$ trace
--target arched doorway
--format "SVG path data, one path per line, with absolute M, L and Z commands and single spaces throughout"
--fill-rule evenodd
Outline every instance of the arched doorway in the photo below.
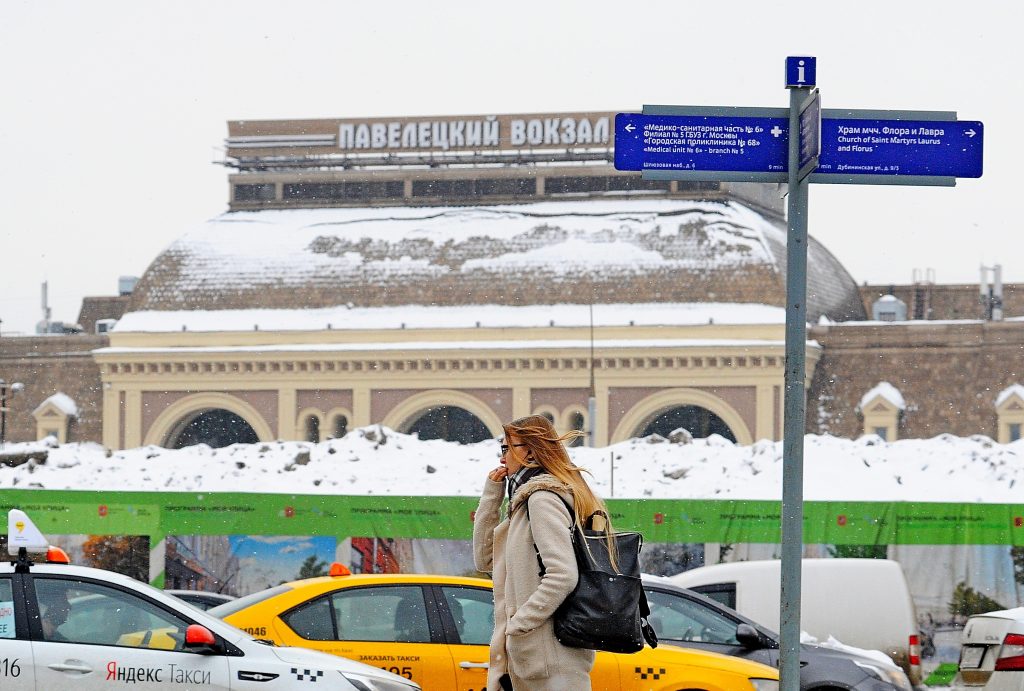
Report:
M 418 435 L 421 440 L 440 439 L 466 444 L 479 442 L 491 438 L 488 428 L 476 415 L 462 408 L 454 406 L 439 406 L 427 409 L 407 427 L 406 433 Z
M 255 443 L 260 440 L 252 426 L 237 414 L 223 409 L 208 409 L 185 418 L 168 438 L 167 448 L 178 449 L 202 443 L 214 448 L 219 448 L 238 443 Z
M 641 437 L 657 434 L 667 438 L 672 431 L 681 428 L 687 429 L 694 438 L 704 438 L 717 434 L 734 443 L 738 440 L 730 427 L 717 414 L 703 407 L 692 405 L 686 405 L 670 408 L 658 414 L 648 422 L 636 436 Z

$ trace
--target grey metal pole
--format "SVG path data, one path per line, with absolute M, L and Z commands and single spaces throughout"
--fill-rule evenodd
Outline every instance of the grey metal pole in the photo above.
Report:
M 803 501 L 803 450 L 806 400 L 805 396 L 807 233 L 808 182 L 799 180 L 799 108 L 809 91 L 802 88 L 790 88 L 789 144 L 788 157 L 788 204 L 786 336 L 783 461 L 782 526 L 780 629 L 781 638 L 780 667 L 781 691 L 799 691 L 800 651 L 800 613 Z

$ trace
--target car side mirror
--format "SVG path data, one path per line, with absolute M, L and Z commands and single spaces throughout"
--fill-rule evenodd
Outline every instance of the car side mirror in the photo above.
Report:
M 745 648 L 749 650 L 755 650 L 765 647 L 761 636 L 755 628 L 749 624 L 745 623 L 741 623 L 737 625 L 735 637 L 740 644 Z
M 207 627 L 197 624 L 193 624 L 188 626 L 186 630 L 184 648 L 190 651 L 202 654 L 218 654 L 222 652 L 222 647 L 218 642 L 214 634 Z

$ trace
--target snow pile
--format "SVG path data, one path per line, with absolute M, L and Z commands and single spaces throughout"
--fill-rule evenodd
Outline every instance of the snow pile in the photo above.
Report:
M 420 496 L 477 496 L 488 471 L 498 465 L 498 444 L 494 439 L 466 446 L 437 440 L 425 441 L 378 426 L 356 429 L 344 438 L 316 444 L 300 442 L 268 442 L 215 449 L 201 445 L 175 451 L 153 446 L 113 452 L 93 443 L 56 445 L 52 442 L 8 445 L 0 454 L 0 488 L 161 491 L 239 491 L 271 493 Z M 856 440 L 810 435 L 805 438 L 805 499 L 812 501 L 903 501 L 1019 503 L 1024 492 L 1024 440 L 1002 446 L 983 436 L 962 438 L 945 435 L 926 440 L 902 440 L 888 443 L 871 434 Z M 690 441 L 686 435 L 674 435 L 674 443 L 657 436 L 629 440 L 602 449 L 572 448 L 573 460 L 590 471 L 592 484 L 603 497 L 644 498 L 780 500 L 782 483 L 782 442 L 761 441 L 749 446 L 735 445 L 718 436 Z

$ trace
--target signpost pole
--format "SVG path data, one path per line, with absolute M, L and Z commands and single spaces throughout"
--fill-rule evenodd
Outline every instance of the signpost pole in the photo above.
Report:
M 809 91 L 806 87 L 793 85 L 787 78 L 790 90 L 788 161 L 788 207 L 785 366 L 783 461 L 781 581 L 780 623 L 781 644 L 780 657 L 780 691 L 799 691 L 800 653 L 800 609 L 803 512 L 803 451 L 806 399 L 805 388 L 808 179 L 800 176 L 800 108 Z

